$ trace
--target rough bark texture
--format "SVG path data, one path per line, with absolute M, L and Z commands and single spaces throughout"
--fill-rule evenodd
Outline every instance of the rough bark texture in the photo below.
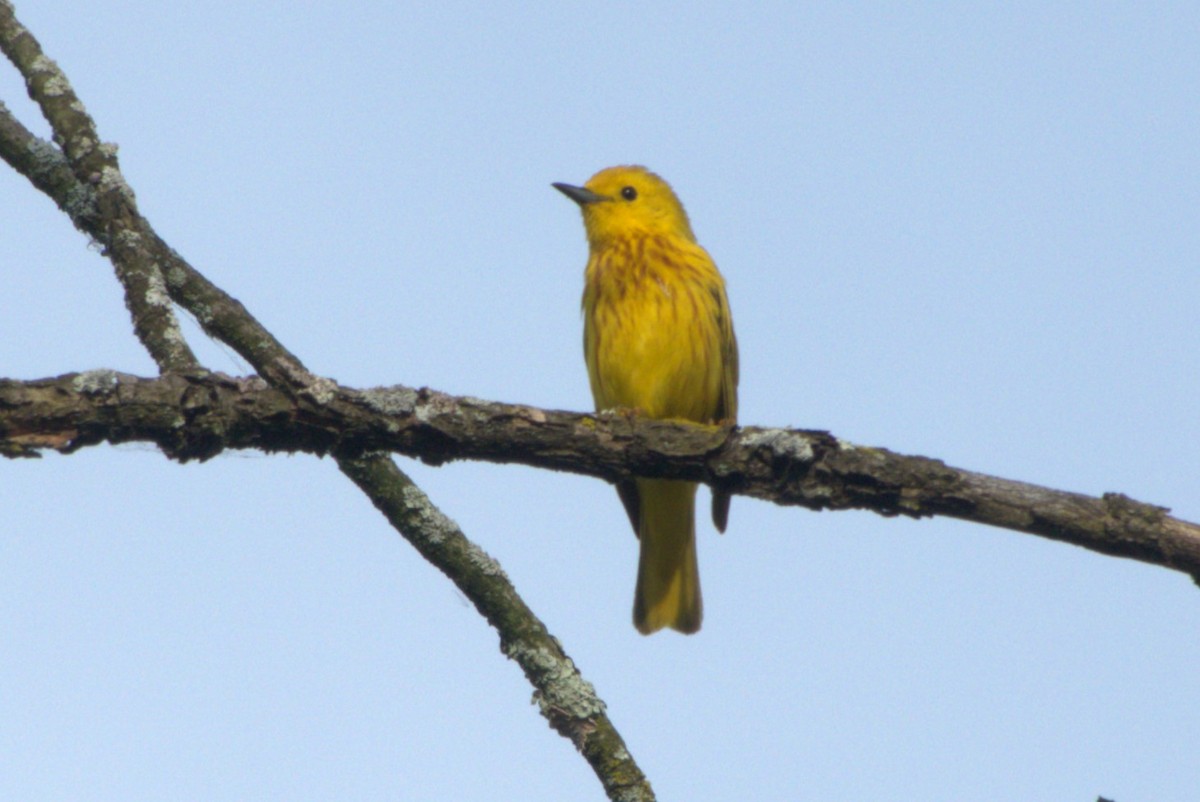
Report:
M 233 378 L 219 374 L 167 375 L 153 380 L 103 370 L 29 382 L 0 380 L 0 451 L 11 456 L 32 455 L 44 447 L 69 452 L 94 443 L 153 442 L 175 460 L 207 459 L 228 448 L 331 454 L 346 459 L 377 450 L 401 453 L 435 465 L 460 458 L 515 463 L 590 475 L 616 483 L 633 475 L 702 481 L 736 493 L 815 510 L 859 508 L 890 516 L 949 516 L 1043 536 L 1111 555 L 1132 558 L 1200 576 L 1200 526 L 1169 517 L 1166 510 L 1113 493 L 1089 497 L 950 467 L 937 460 L 846 443 L 825 432 L 748 427 L 735 429 L 641 419 L 621 414 L 589 415 L 455 397 L 427 389 L 400 387 L 355 390 L 330 383 L 320 404 L 275 390 L 258 378 Z

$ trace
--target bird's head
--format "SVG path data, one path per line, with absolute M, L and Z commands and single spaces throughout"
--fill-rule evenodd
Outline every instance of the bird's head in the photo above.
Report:
M 656 174 L 641 166 L 617 166 L 604 169 L 592 176 L 583 187 L 554 182 L 553 186 L 580 205 L 589 242 L 594 247 L 602 246 L 611 240 L 638 233 L 654 233 L 683 237 L 690 241 L 695 241 L 686 212 L 668 183 Z

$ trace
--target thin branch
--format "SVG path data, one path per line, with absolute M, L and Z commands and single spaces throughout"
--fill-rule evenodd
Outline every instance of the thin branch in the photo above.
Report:
M 169 299 L 191 312 L 207 334 L 234 347 L 261 375 L 292 387 L 308 389 L 319 395 L 320 380 L 308 373 L 298 358 L 292 354 L 236 300 L 211 283 L 159 237 L 145 218 L 137 218 L 138 233 L 130 238 L 139 241 L 146 249 L 145 260 L 160 268 Z M 28 130 L 0 102 L 0 157 L 56 203 L 78 229 L 105 246 L 107 255 L 116 260 L 121 252 L 109 249 L 110 234 L 107 213 L 101 206 L 99 193 L 94 185 L 77 180 L 61 150 Z M 134 293 L 127 288 L 127 298 Z M 0 13 L 5 1 L 0 0 Z
M 92 121 L 56 64 L 43 55 L 37 41 L 14 17 L 10 1 L 0 0 L 0 48 L 24 75 L 32 98 L 39 103 L 58 140 L 72 143 L 76 158 L 73 162 L 57 146 L 36 136 L 17 120 L 6 106 L 0 103 L 0 157 L 56 203 L 78 229 L 102 244 L 113 262 L 133 261 L 159 273 L 152 295 L 159 302 L 158 292 L 164 285 L 168 298 L 192 313 L 207 334 L 233 347 L 258 373 L 279 386 L 320 395 L 320 381 L 237 301 L 205 278 L 156 234 L 149 222 L 137 214 L 133 193 L 121 174 L 113 148 L 91 147 L 99 139 Z M 126 285 L 127 303 L 136 303 L 134 296 L 144 295 Z M 177 373 L 199 369 L 193 358 L 192 364 L 178 367 Z M 140 269 L 118 265 L 119 273 Z
M 105 254 L 116 262 L 131 255 L 160 273 L 153 281 L 154 292 L 148 294 L 157 302 L 163 300 L 160 291 L 165 289 L 167 299 L 190 311 L 207 334 L 231 346 L 262 376 L 303 396 L 321 398 L 323 381 L 307 371 L 303 364 L 251 315 L 241 303 L 211 283 L 159 237 L 147 220 L 137 216 L 135 230 L 124 237 L 112 237 L 113 209 L 102 204 L 100 191 L 92 183 L 79 181 L 60 148 L 32 133 L 0 102 L 0 157 L 58 205 L 80 231 L 105 246 Z M 139 293 L 126 284 L 126 304 L 136 304 Z M 174 372 L 189 372 L 201 369 L 198 364 L 184 364 Z M 0 0 L 0 38 L 4 28 L 5 0 Z M 139 245 L 136 253 L 119 247 L 121 243 Z M 109 170 L 121 177 L 114 161 Z
M 699 481 L 765 500 L 817 510 L 866 509 L 885 516 L 947 516 L 1046 537 L 1109 555 L 1140 560 L 1200 577 L 1200 526 L 1168 516 L 1168 510 L 1113 493 L 1094 498 L 950 467 L 937 460 L 851 444 L 824 432 L 746 427 L 738 430 L 610 415 L 588 415 L 491 402 L 402 387 L 361 391 L 332 385 L 326 403 L 316 409 L 298 403 L 256 379 L 235 379 L 217 374 L 143 379 L 106 370 L 29 382 L 0 380 L 0 452 L 18 456 L 46 447 L 69 453 L 92 443 L 153 442 L 175 459 L 206 459 L 229 448 L 333 454 L 352 463 L 357 454 L 388 450 L 436 464 L 459 458 L 514 463 L 577 473 L 615 482 L 634 475 Z M 346 472 L 356 481 L 362 470 L 356 465 Z
M 542 714 L 559 734 L 571 740 L 593 769 L 611 800 L 646 802 L 654 799 L 653 791 L 639 767 L 628 756 L 623 741 L 605 712 L 605 705 L 535 614 L 526 606 L 497 562 L 466 538 L 456 524 L 439 511 L 390 458 L 369 456 L 362 458 L 342 457 L 338 466 L 373 500 L 376 506 L 425 558 L 438 567 L 470 598 L 477 609 L 501 635 L 500 651 L 519 664 L 536 691 L 535 699 Z
M 80 191 L 65 182 L 45 183 L 46 174 L 54 172 L 54 152 L 64 156 L 79 185 L 93 187 L 92 198 L 86 205 L 98 213 L 87 218 L 93 229 L 88 232 L 106 248 L 125 291 L 125 299 L 138 337 L 163 372 L 198 370 L 200 364 L 185 340 L 167 292 L 161 267 L 148 244 L 133 192 L 123 178 L 118 165 L 115 146 L 101 142 L 93 122 L 57 63 L 45 56 L 36 38 L 15 19 L 12 5 L 6 0 L 0 3 L 0 49 L 24 76 L 27 90 L 51 126 L 61 150 L 39 140 L 16 121 L 6 107 L 1 109 L 0 135 L 6 140 L 0 149 L 15 169 L 28 175 L 43 192 L 56 186 L 67 190 L 56 200 L 62 208 L 79 205 Z

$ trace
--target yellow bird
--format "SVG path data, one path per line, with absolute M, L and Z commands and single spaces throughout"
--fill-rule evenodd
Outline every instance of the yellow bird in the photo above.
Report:
M 589 247 L 583 301 L 585 357 L 596 410 L 625 409 L 657 419 L 680 419 L 703 423 L 733 422 L 737 413 L 738 359 L 736 341 L 724 282 L 709 254 L 697 243 L 684 208 L 667 182 L 641 166 L 616 166 L 598 172 L 582 187 L 559 183 L 552 185 L 581 206 Z M 702 613 L 694 524 L 696 483 L 642 478 L 618 484 L 618 492 L 641 543 L 633 622 L 644 635 L 668 626 L 686 634 L 700 629 Z M 729 494 L 714 491 L 712 514 L 717 529 L 724 532 L 730 503 Z

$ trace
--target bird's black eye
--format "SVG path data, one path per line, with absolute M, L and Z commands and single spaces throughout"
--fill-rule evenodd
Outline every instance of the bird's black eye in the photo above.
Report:
M 632 201 L 637 198 L 637 192 L 635 188 L 631 186 L 625 186 L 620 191 L 621 197 L 628 201 Z

